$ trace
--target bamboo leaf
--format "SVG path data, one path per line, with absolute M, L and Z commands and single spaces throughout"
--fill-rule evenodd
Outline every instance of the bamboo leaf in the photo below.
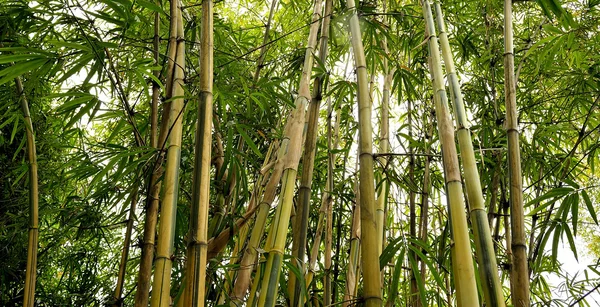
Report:
M 581 194 L 584 199 L 587 209 L 590 214 L 596 225 L 598 225 L 598 221 L 595 209 L 592 203 L 586 190 L 582 190 Z
M 256 145 L 253 141 L 248 135 L 242 128 L 241 125 L 236 125 L 236 129 L 238 132 L 242 137 L 246 143 L 252 150 L 253 152 L 261 158 L 264 156 L 262 154 Z M 245 127 L 248 128 L 250 127 Z

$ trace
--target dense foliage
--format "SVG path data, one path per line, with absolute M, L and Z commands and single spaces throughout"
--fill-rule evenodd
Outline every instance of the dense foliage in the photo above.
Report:
M 152 85 L 158 84 L 161 91 L 160 107 L 173 99 L 166 97 L 170 14 L 168 1 L 126 0 L 0 0 L 0 306 L 15 306 L 23 303 L 27 247 L 29 178 L 26 151 L 26 132 L 14 79 L 21 78 L 34 127 L 39 173 L 39 237 L 36 306 L 96 306 L 115 303 L 114 291 L 131 201 L 138 193 L 122 303 L 133 306 L 142 247 L 149 178 L 163 150 L 150 146 Z M 526 230 L 532 306 L 587 306 L 597 304 L 600 281 L 598 224 L 600 123 L 600 0 L 515 0 L 513 5 L 516 82 Z M 380 256 L 384 277 L 383 301 L 391 306 L 414 305 L 416 295 L 425 306 L 448 306 L 454 298 L 447 203 L 428 61 L 427 37 L 419 1 L 364 1 L 357 4 L 371 88 L 375 145 L 379 145 L 379 118 L 387 67 L 393 70 L 390 109 L 390 149 L 375 158 L 375 189 L 389 186 L 386 197 L 385 247 Z M 235 233 L 221 252 L 208 261 L 207 277 L 207 305 L 228 304 L 233 281 L 228 270 L 237 271 L 245 240 L 238 243 L 236 220 L 243 216 L 273 165 L 270 146 L 285 135 L 284 127 L 297 97 L 314 1 L 281 0 L 275 7 L 272 21 L 268 19 L 271 2 L 259 0 L 215 1 L 214 26 L 214 96 L 209 229 L 209 238 L 231 229 Z M 356 202 L 358 112 L 356 72 L 348 22 L 353 12 L 344 1 L 333 1 L 327 59 L 321 61 L 315 54 L 311 77 L 323 80 L 307 237 L 307 256 L 317 233 L 322 197 L 330 192 L 334 202 L 331 222 L 332 267 L 325 270 L 324 247 L 320 247 L 313 284 L 302 289 L 312 305 L 324 301 L 325 275 L 332 273 L 331 303 L 344 300 Z M 511 262 L 506 223 L 510 214 L 504 95 L 504 16 L 501 1 L 444 0 L 442 4 L 469 122 L 504 295 L 510 305 L 509 275 Z M 183 291 L 195 152 L 196 110 L 199 99 L 201 2 L 183 2 L 185 58 L 183 129 L 174 243 L 171 295 L 176 302 Z M 278 297 L 282 305 L 289 297 L 288 276 L 305 277 L 291 260 L 292 234 L 296 228 L 289 226 Z M 588 267 L 577 273 L 561 262 L 561 254 L 570 253 Z M 155 13 L 159 22 L 159 63 L 153 61 Z M 334 148 L 326 122 L 339 124 L 339 144 Z M 420 204 L 424 186 L 430 164 L 429 205 Z M 336 154 L 333 163 L 333 186 L 326 185 L 330 153 Z M 411 232 L 414 223 L 426 232 L 421 236 Z M 424 215 L 428 215 L 427 227 L 419 226 Z M 301 160 L 297 177 L 307 168 Z M 416 280 L 417 292 L 411 291 L 411 279 Z M 265 227 L 270 228 L 273 209 Z M 426 274 L 412 274 L 426 267 Z M 266 24 L 270 29 L 264 41 Z

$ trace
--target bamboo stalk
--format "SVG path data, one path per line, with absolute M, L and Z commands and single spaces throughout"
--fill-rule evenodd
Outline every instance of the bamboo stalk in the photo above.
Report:
M 505 90 L 506 118 L 508 145 L 508 163 L 510 190 L 509 188 L 511 236 L 512 258 L 511 277 L 513 281 L 512 297 L 513 305 L 520 307 L 530 307 L 529 288 L 529 279 L 527 258 L 522 189 L 523 189 L 521 168 L 519 138 L 518 121 L 518 117 L 516 105 L 516 88 L 514 70 L 514 66 L 512 14 L 512 0 L 505 0 L 504 7 L 504 29 L 505 43 L 504 58 Z
M 416 220 L 416 206 L 415 202 L 416 195 L 414 189 L 409 189 L 409 233 L 411 238 L 416 239 L 417 235 L 416 230 L 417 221 Z M 417 307 L 421 307 L 421 299 L 419 293 L 417 281 L 417 274 L 421 275 L 417 272 L 410 265 L 410 297 L 411 305 Z M 409 180 L 415 187 L 414 175 L 415 163 L 415 159 L 413 147 L 409 145 L 409 171 L 408 169 Z M 409 139 L 413 138 L 412 126 L 413 124 L 412 115 L 413 111 L 412 102 L 409 98 L 407 111 L 408 115 L 408 129 Z M 409 259 L 414 259 L 418 262 L 415 251 L 409 250 Z M 412 243 L 413 247 L 416 248 L 416 244 Z
M 39 209 L 38 201 L 39 197 L 38 180 L 38 170 L 35 139 L 34 132 L 27 98 L 25 95 L 23 85 L 19 76 L 14 79 L 18 95 L 20 99 L 20 103 L 24 118 L 24 122 L 26 130 L 26 137 L 27 159 L 29 167 L 28 171 L 29 181 L 29 222 L 28 239 L 27 258 L 23 306 L 26 307 L 33 307 L 35 303 L 35 295 L 37 268 L 37 255 L 39 231 L 38 221 Z
M 328 174 L 328 178 L 326 182 L 325 190 L 322 197 L 321 206 L 319 212 L 319 217 L 317 225 L 317 228 L 313 242 L 309 259 L 308 271 L 305 278 L 307 286 L 312 282 L 316 269 L 316 265 L 318 258 L 319 250 L 325 225 L 325 218 L 330 199 L 329 195 L 332 188 L 330 187 L 329 172 Z M 328 145 L 329 151 L 328 160 L 328 164 L 334 165 L 336 154 L 331 151 L 336 150 L 339 144 L 339 134 L 341 114 L 341 108 L 337 107 L 336 110 L 336 118 L 333 130 L 333 136 L 328 132 Z M 328 131 L 330 128 L 332 114 L 328 108 Z M 334 140 L 332 147 L 329 147 L 329 137 L 332 137 Z M 331 98 L 328 98 L 328 104 L 331 104 Z M 329 171 L 329 165 L 328 167 L 328 173 Z
M 457 135 L 463 168 L 468 201 L 474 236 L 481 283 L 484 299 L 488 306 L 505 306 L 501 283 L 499 278 L 495 252 L 484 202 L 479 174 L 476 163 L 469 126 L 467 121 L 462 92 L 458 80 L 450 47 L 439 0 L 435 1 L 436 18 L 442 52 L 446 69 L 448 81 L 450 85 L 451 99 L 454 104 L 456 118 Z
M 310 204 L 312 189 L 311 189 L 313 177 L 317 139 L 320 106 L 322 99 L 323 85 L 324 81 L 321 76 L 317 76 L 314 81 L 308 113 L 308 123 L 302 162 L 303 167 L 298 194 L 298 201 L 296 215 L 296 224 L 299 231 L 294 232 L 292 254 L 296 260 L 299 271 L 304 273 L 306 267 L 305 262 L 306 240 L 308 233 L 308 227 L 310 208 Z M 325 3 L 324 15 L 321 26 L 321 32 L 319 52 L 319 58 L 322 63 L 326 62 L 328 50 L 329 28 L 330 17 L 332 9 L 332 0 L 326 0 Z M 288 281 L 288 287 L 293 290 L 290 296 L 290 301 L 293 306 L 303 305 L 303 300 L 299 297 L 301 293 L 301 286 L 296 277 L 292 273 Z
M 281 269 L 288 227 L 293 206 L 294 189 L 302 144 L 306 109 L 310 98 L 309 82 L 313 64 L 312 54 L 315 48 L 321 15 L 321 0 L 315 0 L 313 14 L 299 87 L 298 96 L 295 102 L 295 108 L 291 113 L 288 119 L 281 144 L 285 156 L 283 162 L 283 170 L 280 200 L 269 233 L 271 240 L 267 242 L 266 249 L 269 253 L 267 260 L 265 275 L 261 284 L 261 290 L 258 302 L 259 306 L 274 306 L 276 301 L 279 283 L 279 274 Z
M 429 212 L 429 203 L 431 183 L 430 182 L 430 165 L 431 159 L 429 156 L 431 149 L 429 142 L 433 134 L 433 125 L 429 124 L 428 117 L 432 116 L 427 107 L 425 114 L 423 123 L 426 134 L 424 139 L 425 147 L 424 167 L 423 186 L 421 196 L 421 216 L 419 232 L 419 237 L 425 245 L 428 245 L 428 234 Z M 420 265 L 421 280 L 426 281 L 426 272 L 427 268 L 425 262 L 421 260 Z
M 257 249 L 263 235 L 270 207 L 275 198 L 277 185 L 280 181 L 283 169 L 283 158 L 286 152 L 281 148 L 279 148 L 273 170 L 264 189 L 263 195 L 258 206 L 256 217 L 249 241 L 241 260 L 237 278 L 236 278 L 231 296 L 232 304 L 239 306 L 243 305 L 243 300 L 250 285 L 252 271 L 258 258 L 258 253 Z
M 213 88 L 213 1 L 202 1 L 202 15 L 200 43 L 200 95 L 198 105 L 196 139 L 191 206 L 190 214 L 189 239 L 187 246 L 186 277 L 186 286 L 184 296 L 185 306 L 205 306 L 205 293 L 208 235 L 208 219 L 210 187 L 211 149 L 212 140 Z
M 156 255 L 151 306 L 156 307 L 168 306 L 170 302 L 170 281 L 172 262 L 171 258 L 173 249 L 178 189 L 178 182 L 181 147 L 182 129 L 184 84 L 185 50 L 183 27 L 183 21 L 179 4 L 176 0 L 172 0 L 170 5 L 171 19 L 171 25 L 170 44 L 176 46 L 175 57 L 170 58 L 169 66 L 173 67 L 171 91 L 172 95 L 170 121 L 171 125 L 164 178 L 164 197 L 161 210 L 161 218 Z
M 342 306 L 345 307 L 352 306 L 356 297 L 355 295 L 357 287 L 360 244 L 361 233 L 360 230 L 360 221 L 361 223 L 360 214 L 360 191 L 358 187 L 358 177 L 355 182 L 355 191 L 356 199 L 352 214 L 352 219 L 350 239 L 350 249 L 346 274 L 346 280 L 344 296 Z
M 117 282 L 113 299 L 115 300 L 113 306 L 117 307 L 119 306 L 123 306 L 122 296 L 127 264 L 128 256 L 131 243 L 131 237 L 135 216 L 135 212 L 138 199 L 139 186 L 139 182 L 136 178 L 134 183 L 131 188 L 130 200 L 131 202 L 129 210 L 129 215 L 127 221 L 125 236 L 120 262 L 118 275 L 117 276 Z
M 471 253 L 471 249 L 466 217 L 460 171 L 454 136 L 453 128 L 448 107 L 448 100 L 444 86 L 439 47 L 430 5 L 427 0 L 422 3 L 427 32 L 429 36 L 430 67 L 434 92 L 437 97 L 435 104 L 439 137 L 442 149 L 443 161 L 451 228 L 454 245 L 452 261 L 458 301 L 458 306 L 479 306 L 479 302 L 474 270 Z
M 147 184 L 147 194 L 145 204 L 146 213 L 144 223 L 144 230 L 140 260 L 140 265 L 134 303 L 135 307 L 148 307 L 149 293 L 152 274 L 152 266 L 154 258 L 156 231 L 158 217 L 159 195 L 161 188 L 161 183 L 160 179 L 163 174 L 163 163 L 165 156 L 164 148 L 166 141 L 170 122 L 172 90 L 173 69 L 174 65 L 172 60 L 174 59 L 176 50 L 176 40 L 169 40 L 169 52 L 166 88 L 166 93 L 167 100 L 163 104 L 160 131 L 157 139 L 158 104 L 159 88 L 153 87 L 153 94 L 151 108 L 151 145 L 159 151 Z M 159 14 L 156 12 L 154 23 L 154 56 L 155 64 L 158 65 L 159 47 L 159 27 L 160 23 Z M 160 75 L 157 71 L 154 75 Z
M 350 26 L 357 78 L 358 90 L 357 96 L 358 100 L 359 115 L 360 183 L 359 188 L 360 192 L 361 230 L 362 240 L 361 255 L 363 267 L 363 296 L 366 307 L 377 306 L 381 306 L 382 301 L 381 294 L 378 247 L 380 240 L 377 239 L 376 207 L 375 200 L 373 156 L 372 126 L 371 119 L 371 106 L 369 95 L 366 63 L 359 22 L 354 0 L 347 0 L 347 7 L 351 11 Z
M 278 0 L 271 0 L 271 5 L 268 20 L 265 26 L 265 33 L 263 38 L 263 42 L 261 47 L 259 57 L 257 61 L 257 67 L 253 79 L 255 84 L 257 83 L 260 76 L 260 71 L 262 70 L 268 44 L 269 38 L 269 34 L 274 13 L 278 5 Z

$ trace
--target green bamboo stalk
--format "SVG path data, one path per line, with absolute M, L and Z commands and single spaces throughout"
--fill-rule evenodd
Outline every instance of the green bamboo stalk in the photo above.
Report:
M 382 302 L 381 294 L 379 258 L 378 254 L 380 242 L 377 238 L 376 207 L 375 200 L 372 133 L 371 112 L 371 103 L 369 97 L 366 63 L 359 22 L 354 0 L 347 0 L 347 7 L 351 11 L 350 26 L 357 78 L 358 90 L 357 96 L 358 100 L 359 115 L 360 183 L 359 188 L 360 192 L 361 230 L 362 241 L 361 254 L 363 269 L 363 296 L 366 307 L 377 306 L 381 306 Z
M 14 80 L 20 100 L 21 108 L 23 113 L 26 132 L 27 159 L 29 166 L 28 172 L 29 178 L 29 222 L 28 239 L 27 258 L 25 283 L 23 305 L 25 307 L 33 307 L 35 302 L 35 293 L 37 269 L 37 255 L 39 231 L 38 226 L 38 201 L 39 197 L 38 186 L 38 171 L 36 149 L 34 132 L 29 109 L 28 101 L 24 93 L 24 89 L 20 77 L 16 77 Z
M 329 179 L 330 174 L 329 171 L 330 170 L 329 165 L 333 166 L 335 163 L 336 154 L 331 151 L 336 150 L 339 145 L 339 134 L 341 114 L 341 107 L 336 108 L 335 124 L 333 128 L 333 135 L 329 132 L 332 116 L 330 108 L 331 108 L 331 96 L 328 100 L 328 120 L 327 124 L 328 128 L 328 146 L 329 150 L 328 161 L 328 177 L 323 195 L 322 196 L 321 204 L 317 226 L 317 228 L 313 242 L 309 259 L 308 271 L 305 278 L 307 287 L 313 280 L 316 269 L 316 265 L 320 248 L 323 232 L 325 225 L 325 217 L 327 213 L 327 208 L 333 204 L 329 203 L 334 200 L 329 197 L 331 189 L 330 185 L 333 178 Z M 334 139 L 332 147 L 330 144 L 330 137 Z M 334 176 L 332 172 L 330 176 Z
M 131 239 L 132 230 L 135 218 L 135 212 L 138 199 L 139 186 L 139 182 L 136 177 L 135 182 L 131 188 L 130 204 L 129 213 L 127 221 L 125 237 L 120 261 L 119 270 L 117 277 L 117 283 L 115 288 L 115 292 L 113 298 L 114 302 L 113 305 L 114 307 L 123 306 L 123 302 L 122 298 L 123 288 L 126 272 L 126 269 Z
M 194 164 L 192 194 L 190 215 L 189 238 L 187 249 L 186 274 L 186 286 L 184 296 L 185 306 L 205 306 L 205 291 L 208 237 L 208 220 L 210 185 L 211 147 L 212 142 L 213 86 L 213 1 L 202 1 L 202 15 L 200 43 L 200 89 L 197 118 L 198 122 L 196 133 L 196 143 Z
M 322 99 L 323 80 L 321 76 L 317 76 L 314 81 L 310 104 L 308 114 L 308 124 L 302 161 L 303 168 L 300 183 L 298 194 L 298 202 L 296 214 L 296 224 L 299 231 L 294 232 L 292 254 L 298 262 L 297 265 L 300 272 L 305 272 L 305 262 L 306 240 L 308 233 L 308 226 L 310 209 L 311 189 L 313 177 L 315 158 L 317 138 L 320 106 Z M 321 26 L 321 32 L 319 52 L 319 58 L 322 63 L 326 62 L 328 50 L 329 29 L 329 25 L 332 8 L 332 0 L 325 0 L 325 6 L 324 15 Z M 300 298 L 301 290 L 301 286 L 296 277 L 292 273 L 288 281 L 288 286 L 294 289 L 290 297 L 293 306 L 303 305 L 303 299 Z
M 134 301 L 134 306 L 139 307 L 148 307 L 149 293 L 152 274 L 152 266 L 154 258 L 156 231 L 158 217 L 159 195 L 161 188 L 161 183 L 160 179 L 163 174 L 163 163 L 165 154 L 162 149 L 165 144 L 167 138 L 169 127 L 171 107 L 173 69 L 173 63 L 169 60 L 167 74 L 167 87 L 166 94 L 167 100 L 163 105 L 160 132 L 157 138 L 159 89 L 158 84 L 153 84 L 153 93 L 151 107 L 151 132 L 150 143 L 153 148 L 159 150 L 147 184 L 147 192 L 145 204 L 146 213 L 144 223 L 144 229 L 137 285 Z M 160 25 L 159 12 L 155 13 L 154 28 L 154 60 L 156 65 L 159 65 L 159 33 Z M 174 59 L 176 48 L 176 40 L 169 40 L 169 59 Z M 160 74 L 157 70 L 154 75 L 158 78 Z
M 353 208 L 351 230 L 350 249 L 346 274 L 346 281 L 343 302 L 342 306 L 344 307 L 353 306 L 356 298 L 355 294 L 357 289 L 359 256 L 360 248 L 360 239 L 361 235 L 360 230 L 361 226 L 360 224 L 361 220 L 360 215 L 360 191 L 358 187 L 358 177 L 355 183 L 355 204 Z
M 295 108 L 291 113 L 288 119 L 281 144 L 282 148 L 286 154 L 283 160 L 283 170 L 280 200 L 276 213 L 269 232 L 271 246 L 267 245 L 266 249 L 269 253 L 267 261 L 265 275 L 262 281 L 259 299 L 259 306 L 274 306 L 277 296 L 279 281 L 279 274 L 281 269 L 288 227 L 293 206 L 294 189 L 302 144 L 306 109 L 310 98 L 309 82 L 313 64 L 313 54 L 316 44 L 318 31 L 321 18 L 321 0 L 316 0 L 313 13 L 302 73 L 299 86 L 298 96 L 295 102 Z
M 463 168 L 468 201 L 474 236 L 481 283 L 484 299 L 488 306 L 505 306 L 501 283 L 499 278 L 495 252 L 484 202 L 479 174 L 476 163 L 469 126 L 466 116 L 462 93 L 454 66 L 454 62 L 449 43 L 440 3 L 436 0 L 435 5 L 437 26 L 439 31 L 439 37 L 451 94 L 451 99 L 454 104 L 457 130 L 457 135 Z
M 458 159 L 454 136 L 454 131 L 448 106 L 448 100 L 442 79 L 443 75 L 437 36 L 435 30 L 434 22 L 429 2 L 425 0 L 422 3 L 427 32 L 429 36 L 430 68 L 434 92 L 438 97 L 435 101 L 439 138 L 441 143 L 449 212 L 454 248 L 452 260 L 453 264 L 454 278 L 456 286 L 458 306 L 479 306 L 479 301 L 471 252 L 471 248 L 465 212 L 465 207 Z
M 431 159 L 430 154 L 431 148 L 430 143 L 433 133 L 433 125 L 429 123 L 428 119 L 431 114 L 427 106 L 423 119 L 424 130 L 426 134 L 423 141 L 425 145 L 424 160 L 425 158 L 424 165 L 423 186 L 421 194 L 421 216 L 419 232 L 419 237 L 426 246 L 428 243 L 428 234 L 429 212 L 429 204 L 431 184 L 430 181 L 430 165 Z M 425 281 L 427 268 L 425 262 L 421 260 L 420 265 L 421 280 Z
M 241 260 L 237 278 L 236 278 L 231 296 L 232 304 L 239 306 L 243 306 L 243 300 L 250 285 L 252 271 L 258 258 L 258 253 L 257 249 L 263 235 L 268 215 L 271 205 L 275 198 L 277 185 L 280 182 L 283 169 L 283 158 L 286 152 L 280 147 L 277 152 L 276 161 L 273 167 L 273 171 L 268 179 L 262 193 L 263 195 L 259 202 L 256 217 L 249 241 Z M 277 147 L 277 141 L 271 144 L 275 144 L 273 148 Z
M 175 57 L 169 59 L 169 66 L 173 67 L 171 91 L 172 95 L 170 121 L 171 125 L 164 178 L 164 197 L 161 210 L 161 218 L 156 255 L 151 306 L 156 307 L 170 306 L 170 282 L 172 262 L 171 258 L 173 250 L 178 188 L 179 169 L 181 148 L 183 111 L 185 52 L 183 25 L 181 10 L 177 1 L 172 0 L 170 5 L 171 19 L 171 26 L 170 43 L 175 42 Z
M 504 56 L 505 94 L 507 135 L 508 141 L 508 164 L 510 188 L 509 190 L 511 234 L 512 258 L 511 277 L 513 282 L 512 293 L 512 297 L 513 305 L 520 307 L 530 307 L 529 286 L 529 281 L 526 239 L 525 234 L 523 202 L 522 189 L 523 189 L 521 168 L 519 138 L 518 121 L 518 117 L 516 105 L 516 86 L 515 81 L 514 66 L 512 12 L 512 0 L 505 0 L 504 7 L 504 41 L 505 45 Z

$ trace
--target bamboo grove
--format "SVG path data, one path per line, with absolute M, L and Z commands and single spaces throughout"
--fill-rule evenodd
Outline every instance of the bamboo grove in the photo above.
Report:
M 0 306 L 477 306 L 592 306 L 600 301 L 600 240 L 597 214 L 600 191 L 597 168 L 600 139 L 600 1 L 588 0 L 485 1 L 441 0 L 382 1 L 326 0 L 214 1 L 158 0 L 0 0 Z

